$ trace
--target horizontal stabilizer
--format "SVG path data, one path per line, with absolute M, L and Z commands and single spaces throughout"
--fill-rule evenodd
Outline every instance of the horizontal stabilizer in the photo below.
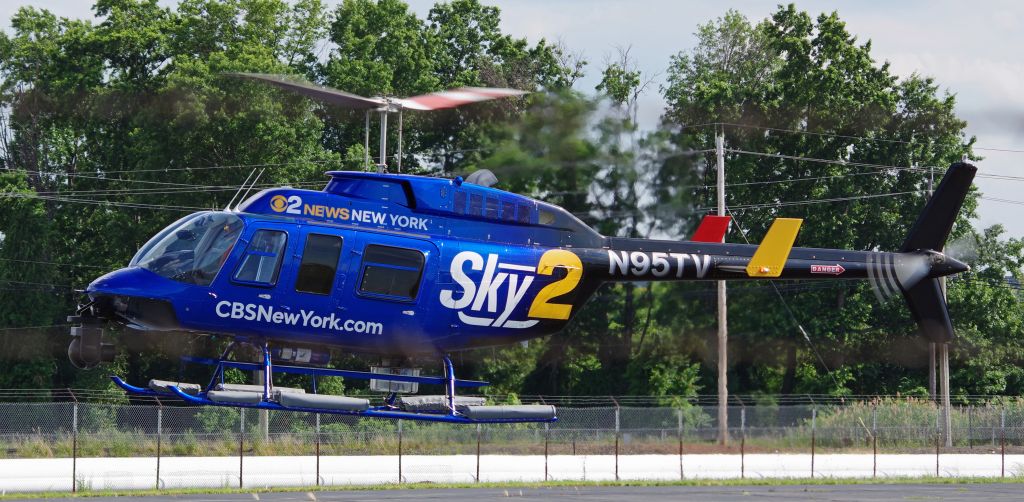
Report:
M 938 278 L 932 278 L 919 281 L 913 286 L 904 290 L 904 295 L 910 311 L 920 330 L 922 335 L 932 342 L 939 343 L 947 343 L 953 339 L 953 329 L 950 317 Z
M 780 277 L 802 223 L 802 219 L 790 218 L 776 218 L 748 264 L 746 270 L 749 277 Z
M 731 220 L 730 216 L 705 215 L 690 241 L 696 242 L 719 243 L 724 242 L 724 238 Z

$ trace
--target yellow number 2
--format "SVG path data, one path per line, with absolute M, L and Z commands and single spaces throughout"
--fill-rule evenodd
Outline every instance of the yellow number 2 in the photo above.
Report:
M 568 320 L 572 308 L 571 304 L 550 303 L 550 300 L 573 291 L 581 280 L 583 267 L 580 258 L 575 254 L 566 250 L 556 249 L 547 251 L 541 256 L 537 266 L 536 273 L 540 275 L 552 275 L 556 267 L 561 267 L 567 269 L 567 275 L 562 279 L 549 284 L 540 290 L 531 305 L 528 317 L 564 320 Z

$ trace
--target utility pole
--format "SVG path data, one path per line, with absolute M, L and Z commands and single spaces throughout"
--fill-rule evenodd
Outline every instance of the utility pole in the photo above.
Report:
M 269 410 L 265 409 L 260 409 L 258 412 L 258 418 L 259 434 L 264 442 L 269 441 Z M 258 370 L 253 373 L 253 384 L 263 386 L 264 384 L 265 374 L 263 370 Z
M 938 401 L 936 370 L 937 365 L 936 350 L 936 342 L 929 342 L 929 371 L 928 376 L 929 394 L 932 401 Z
M 728 407 L 727 372 L 728 365 L 727 344 L 727 305 L 726 282 L 720 279 L 717 283 L 717 311 L 718 373 L 717 377 L 718 397 L 718 421 L 719 427 L 718 438 L 719 444 L 726 445 L 729 439 L 728 428 Z M 724 130 L 716 133 L 715 143 L 716 147 L 717 175 L 717 215 L 722 217 L 726 215 L 725 200 L 724 147 Z
M 937 363 L 936 355 L 937 351 L 937 344 L 934 342 L 929 342 L 929 359 L 928 382 L 930 399 L 935 402 L 938 402 L 937 383 L 936 373 Z M 929 199 L 933 196 L 934 171 L 934 167 L 929 167 L 929 178 L 928 193 Z M 916 162 L 912 167 L 917 167 Z
M 938 346 L 938 364 L 940 385 L 939 392 L 940 404 L 942 408 L 942 422 L 944 442 L 946 447 L 952 447 L 951 426 L 951 415 L 949 361 L 949 342 L 938 344 L 932 342 L 930 357 L 930 383 L 933 400 L 935 396 L 936 385 L 935 378 L 936 356 L 936 346 Z M 933 197 L 934 167 L 930 167 L 929 172 L 929 198 Z M 943 296 L 943 302 L 946 303 L 946 277 L 940 277 L 939 281 Z

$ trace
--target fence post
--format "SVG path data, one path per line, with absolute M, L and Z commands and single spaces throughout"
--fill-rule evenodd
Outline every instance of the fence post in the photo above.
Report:
M 940 440 L 942 439 L 943 433 L 939 425 L 940 419 L 944 420 L 944 408 L 937 406 L 935 440 L 935 461 L 936 465 L 935 474 L 936 478 L 940 477 Z
M 548 481 L 549 477 L 548 455 L 549 445 L 549 436 L 550 432 L 548 423 L 544 423 L 545 431 L 544 455 L 545 461 L 545 481 Z
M 1001 477 L 1005 479 L 1005 405 L 1001 408 L 1000 431 L 1000 438 L 1001 460 Z
M 812 419 L 811 442 L 811 478 L 814 478 L 815 471 L 816 429 L 816 408 L 812 408 Z
M 244 445 L 246 433 L 246 408 L 239 408 L 239 489 L 243 488 L 242 481 L 242 461 L 245 457 L 242 448 Z
M 973 449 L 973 405 L 968 405 L 968 437 L 969 449 Z
M 481 437 L 481 425 L 476 423 L 476 482 L 479 483 L 480 481 L 480 459 Z
M 877 428 L 877 404 L 872 406 L 872 432 L 873 454 L 873 473 L 872 477 L 875 478 L 877 477 L 877 443 L 878 439 Z
M 745 478 L 745 412 L 745 407 L 742 407 L 740 417 L 741 415 L 741 479 Z
M 72 427 L 73 431 L 73 452 L 72 475 L 72 493 L 77 493 L 77 450 L 78 428 L 78 404 L 77 399 L 69 388 L 69 392 L 74 400 L 73 411 L 73 422 Z
M 615 416 L 615 480 L 619 481 L 619 451 L 620 417 L 620 409 L 616 401 Z
M 315 427 L 316 461 L 316 486 L 320 486 L 321 482 L 320 472 L 321 428 L 320 413 L 315 413 Z M 315 381 L 315 375 L 314 377 L 314 383 Z
M 155 489 L 160 490 L 160 470 L 162 438 L 162 404 L 157 398 L 157 422 L 156 426 L 157 438 L 156 465 L 156 474 Z
M 677 412 L 677 419 L 678 423 L 677 428 L 679 457 L 680 480 L 684 480 L 683 447 L 683 422 L 682 409 L 680 408 L 676 410 Z
M 398 483 L 401 484 L 403 480 L 402 467 L 402 455 L 403 423 L 400 418 L 397 422 L 398 434 Z

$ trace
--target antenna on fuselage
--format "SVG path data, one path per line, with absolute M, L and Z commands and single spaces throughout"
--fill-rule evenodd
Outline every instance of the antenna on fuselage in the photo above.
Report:
M 265 169 L 261 169 L 252 183 L 245 191 L 245 192 L 239 200 L 239 204 L 246 200 L 246 197 L 251 189 L 258 183 L 259 179 L 265 171 Z
M 375 163 L 378 173 L 384 173 L 387 167 L 387 130 L 388 114 L 397 113 L 398 123 L 398 141 L 396 161 L 397 173 L 401 170 L 402 150 L 402 113 L 404 109 L 423 111 L 429 111 L 456 107 L 461 105 L 526 94 L 526 91 L 508 88 L 464 87 L 405 98 L 386 97 L 382 96 L 367 98 L 336 89 L 317 85 L 297 77 L 282 75 L 250 73 L 226 73 L 227 76 L 256 80 L 337 106 L 365 111 L 364 158 L 365 168 L 370 166 L 369 146 L 370 112 L 378 112 L 381 132 L 379 143 L 380 149 L 379 162 Z
M 227 211 L 231 210 L 231 207 L 235 200 L 242 191 L 246 186 L 250 179 L 255 173 L 256 169 L 254 168 L 240 186 L 232 198 L 225 207 L 224 210 Z

